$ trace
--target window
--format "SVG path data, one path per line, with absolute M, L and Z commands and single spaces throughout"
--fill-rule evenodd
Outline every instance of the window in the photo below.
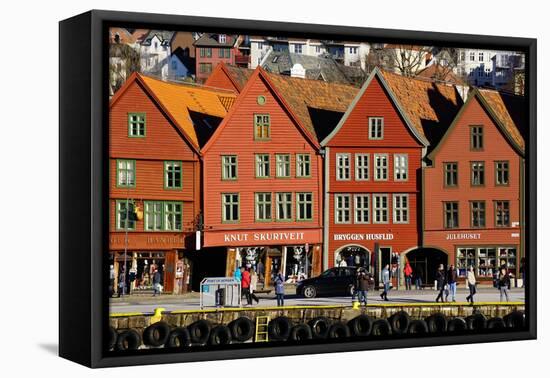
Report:
M 266 178 L 270 176 L 270 156 L 267 154 L 257 154 L 256 157 L 256 177 L 259 178 Z
M 374 214 L 373 223 L 388 223 L 388 194 L 373 194 Z
M 297 211 L 297 221 L 307 221 L 313 219 L 313 193 L 309 192 L 305 193 L 296 193 Z
M 200 48 L 199 50 L 200 54 L 200 57 L 212 57 L 212 48 Z
M 479 52 L 478 56 L 478 60 L 481 62 L 484 61 L 484 54 L 483 52 Z
M 510 272 L 515 275 L 516 273 L 516 262 L 517 250 L 515 247 L 503 246 L 485 246 L 481 247 L 463 247 L 457 248 L 457 266 L 460 276 L 465 276 L 469 266 L 473 266 L 476 272 L 479 277 L 493 277 L 494 272 L 497 271 L 499 266 L 506 265 Z
M 272 193 L 256 193 L 255 197 L 256 203 L 256 221 L 268 221 L 272 219 Z
M 270 116 L 267 114 L 254 114 L 254 140 L 270 140 Z
M 310 177 L 311 175 L 311 159 L 309 154 L 297 154 L 296 159 L 296 176 L 299 177 Z
M 381 117 L 369 117 L 369 139 L 374 140 L 384 139 L 383 138 L 383 129 L 384 119 Z
M 509 201 L 494 201 L 495 211 L 495 227 L 510 227 L 510 208 Z
M 495 164 L 495 184 L 498 185 L 509 185 L 509 162 L 507 161 L 496 161 Z
M 346 153 L 337 153 L 336 156 L 336 179 L 339 180 L 350 180 L 350 154 Z
M 166 231 L 182 231 L 182 202 L 164 202 L 164 225 L 163 229 Z
M 394 180 L 397 181 L 404 181 L 408 180 L 408 155 L 406 154 L 395 154 L 394 157 Z
M 145 231 L 161 231 L 163 228 L 163 218 L 162 213 L 163 209 L 163 205 L 162 201 L 154 201 L 156 202 L 149 201 L 145 201 L 144 207 Z
M 483 201 L 472 201 L 470 202 L 471 214 L 471 227 L 480 228 L 485 227 L 486 222 L 485 221 L 486 217 L 485 216 L 485 202 Z
M 368 194 L 356 194 L 354 197 L 354 215 L 355 213 L 354 220 L 356 224 L 362 224 L 369 223 L 370 216 L 369 213 L 370 203 L 369 198 L 370 198 Z
M 335 197 L 335 223 L 339 224 L 346 223 L 350 223 L 350 194 L 336 194 Z
M 352 54 L 357 54 L 358 52 L 358 48 L 356 47 L 349 47 L 349 53 Z
M 230 56 L 231 50 L 228 48 L 219 48 L 218 50 L 218 54 L 220 58 L 230 58 Z
M 165 161 L 164 166 L 164 178 L 165 188 L 172 189 L 182 189 L 182 166 L 181 162 L 171 161 Z
M 471 162 L 471 185 L 474 186 L 480 186 L 484 185 L 484 162 Z
M 374 179 L 378 181 L 383 181 L 388 179 L 388 155 L 386 154 L 375 154 L 374 157 L 374 163 L 375 175 Z
M 290 154 L 276 154 L 276 177 L 281 178 L 286 178 L 290 177 Z
M 451 229 L 459 227 L 459 207 L 458 209 L 459 203 L 457 202 L 444 202 L 444 227 Z
M 238 175 L 237 168 L 238 168 L 237 163 L 237 156 L 235 155 L 225 155 L 227 156 L 222 156 L 222 179 L 225 180 L 236 180 Z
M 408 194 L 393 194 L 393 223 L 409 223 L 409 198 Z
M 222 195 L 222 221 L 226 223 L 235 222 L 239 221 L 239 193 L 226 193 Z
M 458 163 L 456 162 L 447 162 L 443 164 L 444 168 L 444 185 L 447 187 L 453 187 L 458 185 Z
M 301 54 L 302 54 L 303 50 L 303 45 L 301 44 L 296 44 L 292 45 L 294 46 L 294 53 Z
M 470 57 L 470 61 L 475 61 L 475 52 L 470 52 L 470 56 L 468 57 Z
M 322 53 L 321 52 L 321 46 L 315 46 L 315 52 L 318 54 Z
M 132 202 L 124 200 L 119 200 L 121 201 L 116 201 L 116 228 L 119 230 L 135 230 L 136 226 L 134 211 L 134 206 Z
M 292 218 L 292 193 L 277 193 L 277 220 L 282 221 L 290 221 Z
M 355 156 L 355 180 L 359 181 L 364 180 L 369 180 L 369 154 L 357 153 Z
M 116 160 L 117 174 L 117 187 L 126 188 L 131 188 L 135 187 L 135 160 Z
M 471 146 L 471 150 L 482 150 L 483 148 L 483 127 L 481 126 L 471 126 L 470 129 L 471 137 L 470 142 L 471 140 L 470 148 Z
M 200 73 L 203 73 L 208 74 L 212 72 L 212 64 L 210 63 L 200 63 L 199 65 L 199 69 Z
M 219 43 L 226 43 L 227 38 L 225 37 L 227 37 L 226 34 L 220 34 L 218 39 Z
M 145 137 L 146 133 L 146 117 L 145 113 L 128 113 L 128 137 Z

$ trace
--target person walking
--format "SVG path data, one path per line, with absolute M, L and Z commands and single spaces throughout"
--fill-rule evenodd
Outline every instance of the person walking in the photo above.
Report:
M 255 272 L 254 268 L 250 268 L 250 295 L 252 299 L 258 303 L 259 303 L 259 299 L 255 294 L 256 289 L 257 291 L 257 286 L 259 278 L 258 274 Z
M 497 282 L 500 293 L 500 302 L 502 302 L 504 297 L 505 297 L 507 302 L 509 301 L 509 296 L 510 278 L 507 270 L 505 267 L 501 267 L 498 278 Z
M 118 280 L 117 297 L 121 297 L 120 296 L 125 294 L 126 281 L 126 277 L 125 268 L 124 265 L 121 270 L 119 275 Z
M 368 288 L 370 281 L 364 269 L 359 269 L 358 272 L 356 280 L 356 291 L 358 298 L 359 304 L 363 303 L 366 308 L 367 304 L 367 296 Z
M 405 265 L 404 272 L 405 280 L 406 290 L 411 290 L 412 284 L 412 278 L 413 270 L 411 266 L 408 261 L 407 261 Z
M 474 296 L 476 293 L 476 279 L 474 270 L 473 266 L 470 266 L 467 272 L 466 277 L 466 281 L 468 285 L 469 290 L 469 294 L 466 298 L 468 302 L 472 305 L 474 304 Z
M 450 293 L 452 303 L 453 302 L 456 302 L 456 291 L 458 274 L 457 269 L 453 266 L 455 265 L 451 264 L 448 270 L 447 275 L 447 282 L 449 290 L 449 292 L 446 297 L 447 300 Z
M 382 281 L 384 290 L 383 291 L 380 295 L 381 298 L 385 301 L 389 301 L 387 297 L 387 295 L 390 289 L 390 277 L 389 264 L 386 264 L 382 271 Z
M 242 278 L 241 271 L 242 268 L 237 266 L 234 272 L 233 277 L 240 282 L 241 282 Z
M 246 299 L 247 303 L 248 306 L 252 305 L 252 300 L 250 292 L 250 288 L 251 278 L 250 274 L 243 266 L 241 269 L 241 283 L 242 295 L 244 295 Z
M 276 276 L 274 281 L 275 285 L 275 290 L 277 302 L 277 306 L 284 306 L 284 279 L 282 273 L 279 271 Z
M 161 294 L 160 286 L 161 284 L 161 275 L 159 271 L 155 268 L 153 272 L 153 297 Z
M 114 288 L 116 273 L 115 275 L 114 265 L 110 265 L 109 282 L 109 293 L 110 297 L 113 297 L 114 295 Z
M 415 272 L 414 271 L 415 285 L 415 289 L 418 290 L 422 290 L 423 288 L 422 286 L 423 282 L 423 278 L 424 272 L 421 266 L 417 266 Z
M 446 282 L 446 275 L 445 273 L 443 264 L 440 264 L 438 268 L 435 276 L 436 280 L 436 287 L 439 292 L 437 298 L 436 296 L 436 301 L 437 303 L 441 299 L 442 302 L 446 302 L 443 295 L 445 290 Z

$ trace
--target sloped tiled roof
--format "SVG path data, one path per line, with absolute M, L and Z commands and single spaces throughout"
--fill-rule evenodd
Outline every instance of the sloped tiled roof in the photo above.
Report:
M 306 79 L 297 78 L 265 72 L 265 74 L 276 90 L 283 98 L 299 121 L 313 136 L 318 138 L 318 131 L 311 116 L 310 108 L 316 109 L 327 110 L 333 112 L 344 113 L 355 97 L 359 89 L 353 86 Z
M 522 135 L 522 130 L 525 131 L 526 127 L 526 121 L 524 104 L 524 100 L 523 96 L 518 96 L 504 93 L 493 90 L 483 89 L 479 89 L 478 92 L 488 105 L 493 114 L 504 129 L 504 130 L 521 151 L 524 151 L 525 147 L 524 137 Z
M 463 80 L 462 80 L 450 70 L 445 70 L 449 72 L 444 72 L 443 68 L 437 64 L 432 64 L 427 67 L 418 73 L 417 77 L 422 78 L 438 81 L 442 81 L 450 84 L 461 85 L 466 85 Z
M 164 109 L 188 138 L 191 143 L 198 149 L 204 144 L 204 138 L 199 138 L 199 134 L 203 134 L 203 130 L 197 130 L 190 113 L 195 113 L 217 118 L 221 120 L 227 113 L 236 99 L 236 95 L 233 91 L 200 87 L 196 85 L 175 83 L 163 81 L 140 74 L 135 73 L 128 79 L 128 83 L 118 91 L 122 93 L 132 80 L 137 80 L 142 83 L 145 87 Z M 121 95 L 117 92 L 111 101 L 111 105 Z
M 398 102 L 401 108 L 416 131 L 428 141 L 432 147 L 437 144 L 455 117 L 463 103 L 462 98 L 454 86 L 423 79 L 418 79 L 407 77 L 381 70 L 380 71 L 381 75 Z
M 194 42 L 194 46 L 217 47 L 233 47 L 239 35 L 227 35 L 226 43 L 220 43 L 218 38 L 219 34 L 211 33 L 204 33 L 201 37 Z
M 254 70 L 250 69 L 227 64 L 221 63 L 227 71 L 237 86 L 239 91 L 242 91 L 248 80 L 253 74 Z
M 151 44 L 152 39 L 156 36 L 158 37 L 161 42 L 162 46 L 168 46 L 173 37 L 175 32 L 162 30 L 152 30 L 148 32 L 146 36 L 142 38 L 142 45 L 146 46 L 150 46 Z

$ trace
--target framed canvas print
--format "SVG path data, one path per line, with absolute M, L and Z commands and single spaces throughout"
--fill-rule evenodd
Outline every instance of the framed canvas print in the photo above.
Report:
M 92 11 L 60 22 L 60 356 L 93 367 L 99 367 L 529 339 L 536 338 L 536 176 L 536 41 L 532 39 L 118 12 Z

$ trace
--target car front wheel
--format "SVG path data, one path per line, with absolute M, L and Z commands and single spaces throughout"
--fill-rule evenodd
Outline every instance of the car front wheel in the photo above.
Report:
M 317 295 L 316 290 L 314 286 L 306 286 L 303 290 L 303 294 L 305 298 L 313 298 Z

